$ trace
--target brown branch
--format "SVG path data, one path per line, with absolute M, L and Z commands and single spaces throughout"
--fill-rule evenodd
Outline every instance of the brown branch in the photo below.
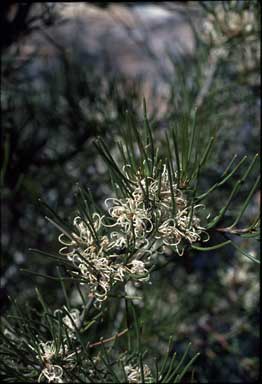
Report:
M 87 348 L 92 348 L 109 342 L 113 341 L 117 338 L 120 337 L 125 334 L 128 330 L 128 328 L 127 328 L 122 331 L 107 339 L 101 340 L 97 342 L 90 344 L 87 345 Z M 74 352 L 72 353 L 65 358 L 70 358 L 76 354 L 76 352 Z M 81 351 L 80 350 L 80 348 L 77 348 L 77 352 Z
M 216 231 L 221 232 L 227 233 L 238 234 L 251 233 L 256 231 L 254 229 L 246 228 L 241 229 L 239 228 L 235 228 L 228 227 L 224 228 L 215 228 Z
M 109 342 L 113 341 L 117 338 L 120 337 L 125 334 L 128 330 L 127 328 L 125 329 L 124 330 L 109 338 L 102 340 L 99 341 L 91 344 L 90 343 L 89 348 L 92 348 Z

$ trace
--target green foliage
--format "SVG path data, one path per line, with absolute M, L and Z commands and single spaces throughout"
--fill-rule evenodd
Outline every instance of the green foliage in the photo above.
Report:
M 144 363 L 145 356 L 141 349 L 140 328 L 131 299 L 131 307 L 127 303 L 129 297 L 124 295 L 126 302 L 126 316 L 128 336 L 128 348 L 122 357 L 116 357 L 111 346 L 108 352 L 102 339 L 98 342 L 103 350 L 95 360 L 89 350 L 94 345 L 88 337 L 89 331 L 106 310 L 100 305 L 107 299 L 116 295 L 118 283 L 110 280 L 113 292 L 107 295 L 109 288 L 103 286 L 103 268 L 100 272 L 92 257 L 99 262 L 99 257 L 117 257 L 106 252 L 104 256 L 101 242 L 105 236 L 110 239 L 110 227 L 117 225 L 113 216 L 113 224 L 105 226 L 101 234 L 96 221 L 97 210 L 91 192 L 80 187 L 78 197 L 78 207 L 79 219 L 83 220 L 78 235 L 76 231 L 76 223 L 62 220 L 51 208 L 44 204 L 49 213 L 46 219 L 59 230 L 67 240 L 61 242 L 74 250 L 60 250 L 60 256 L 43 251 L 37 251 L 40 255 L 50 257 L 65 270 L 67 275 L 78 284 L 91 284 L 90 275 L 96 280 L 94 291 L 90 285 L 91 302 L 87 303 L 83 297 L 82 312 L 77 319 L 81 319 L 81 326 L 73 321 L 69 309 L 56 311 L 52 314 L 39 293 L 38 296 L 44 311 L 40 317 L 45 321 L 17 315 L 11 317 L 19 321 L 19 332 L 17 323 L 3 329 L 11 338 L 4 336 L 3 354 L 8 356 L 14 352 L 5 349 L 14 349 L 12 338 L 19 341 L 18 351 L 22 350 L 26 360 L 12 372 L 13 377 L 22 377 L 28 380 L 38 379 L 59 380 L 63 375 L 63 380 L 94 380 L 102 382 L 126 382 L 126 374 L 141 376 L 141 382 L 179 382 L 195 360 L 196 354 L 185 366 L 183 363 L 189 350 L 186 350 L 180 362 L 175 364 L 175 353 L 168 364 L 169 352 L 161 369 L 155 368 L 156 378 Z M 123 132 L 123 140 L 118 143 L 119 153 L 122 158 L 122 166 L 113 158 L 102 138 L 98 139 L 95 144 L 107 165 L 111 175 L 113 188 L 118 198 L 117 202 L 134 201 L 138 188 L 142 196 L 138 207 L 157 212 L 157 216 L 151 215 L 151 228 L 143 232 L 145 243 L 137 246 L 136 241 L 139 234 L 136 230 L 136 210 L 131 221 L 130 232 L 126 233 L 127 242 L 122 252 L 120 264 L 116 264 L 117 268 L 127 268 L 127 278 L 121 276 L 118 281 L 127 283 L 130 278 L 142 282 L 149 277 L 149 273 L 159 268 L 159 255 L 166 253 L 168 248 L 160 243 L 153 253 L 154 257 L 150 262 L 151 267 L 144 268 L 144 256 L 161 237 L 156 236 L 163 223 L 159 204 L 168 204 L 166 198 L 169 196 L 168 214 L 181 237 L 183 230 L 178 221 L 181 199 L 185 202 L 188 216 L 187 229 L 191 229 L 196 205 L 228 180 L 244 162 L 245 157 L 232 169 L 233 160 L 221 176 L 220 180 L 205 192 L 199 193 L 197 189 L 200 172 L 206 161 L 213 141 L 211 136 L 202 152 L 197 139 L 197 119 L 194 115 L 193 123 L 183 120 L 183 125 L 174 127 L 165 137 L 165 142 L 168 149 L 166 158 L 155 146 L 155 142 L 145 110 L 144 121 L 144 129 L 139 130 L 133 120 L 128 131 Z M 209 216 L 200 228 L 212 240 L 213 231 L 221 232 L 226 236 L 233 234 L 238 236 L 247 235 L 258 236 L 257 219 L 245 229 L 239 229 L 235 227 L 247 207 L 251 197 L 257 187 L 258 181 L 252 187 L 232 225 L 224 228 L 216 226 L 223 220 L 226 211 L 234 195 L 252 171 L 258 156 L 256 155 L 232 190 L 230 198 L 215 217 Z M 199 235 L 195 238 L 185 237 L 182 250 L 191 248 L 202 251 L 213 251 L 230 244 L 254 261 L 260 262 L 244 251 L 231 239 L 209 246 L 193 245 L 201 240 Z M 62 316 L 67 314 L 73 323 L 74 337 L 70 337 L 68 329 L 63 325 Z M 131 259 L 143 264 L 143 271 L 132 272 L 129 267 Z M 88 260 L 85 241 L 93 245 L 97 256 L 93 256 Z M 110 215 L 110 210 L 103 212 L 104 222 L 110 222 Z M 3 363 L 7 378 L 11 375 L 7 361 Z M 99 301 L 98 312 L 92 312 L 94 299 Z M 180 248 L 173 248 L 172 243 L 163 243 L 178 253 Z M 59 273 L 56 279 L 62 282 L 68 278 L 61 277 Z M 32 340 L 33 345 L 22 342 L 28 339 Z M 84 377 L 84 372 L 90 372 L 90 378 Z M 14 306 L 16 313 L 21 312 L 21 308 Z M 152 185 L 159 186 L 152 193 Z M 109 271 L 116 265 L 111 262 Z M 83 264 L 89 273 L 83 272 Z M 71 303 L 67 297 L 68 309 Z M 123 335 L 122 330 L 115 335 Z M 85 235 L 90 237 L 83 241 Z M 143 256 L 136 260 L 138 254 Z M 126 236 L 123 231 L 120 236 Z M 134 346 L 130 341 L 135 340 Z M 55 313 L 59 313 L 58 319 Z
M 1 361 L 1 376 L 4 381 L 40 382 L 46 379 L 50 382 L 60 382 L 59 380 L 75 382 L 129 382 L 131 376 L 143 383 L 156 382 L 162 382 L 167 383 L 180 382 L 198 356 L 196 353 L 192 358 L 188 358 L 189 345 L 181 358 L 177 360 L 176 353 L 171 353 L 169 349 L 161 360 L 152 360 L 150 364 L 154 364 L 154 369 L 150 369 L 144 361 L 148 360 L 146 351 L 141 349 L 141 333 L 135 309 L 132 303 L 126 303 L 127 317 L 129 327 L 109 338 L 101 338 L 95 342 L 93 336 L 93 328 L 100 320 L 103 315 L 103 311 L 93 313 L 93 306 L 83 298 L 81 312 L 76 308 L 74 313 L 67 307 L 51 312 L 39 291 L 36 290 L 40 306 L 36 309 L 25 307 L 16 302 L 12 302 L 12 309 L 9 315 L 3 319 L 1 332 L 2 342 L 0 349 Z M 126 335 L 128 329 L 128 346 L 122 353 L 115 351 L 115 342 Z M 170 339 L 170 347 L 173 339 Z
M 169 77 L 169 93 L 165 116 L 159 117 L 156 104 L 148 115 L 145 99 L 141 108 L 139 87 L 130 92 L 124 82 L 116 84 L 109 75 L 106 82 L 95 69 L 87 72 L 76 52 L 72 56 L 46 33 L 46 37 L 58 52 L 58 71 L 44 71 L 40 94 L 34 82 L 25 85 L 17 69 L 6 77 L 3 98 L 5 130 L 1 176 L 2 198 L 17 226 L 6 232 L 19 242 L 19 225 L 27 225 L 22 233 L 30 234 L 32 249 L 23 272 L 42 288 L 33 293 L 18 294 L 3 317 L 1 327 L 0 367 L 1 377 L 7 382 L 133 382 L 152 383 L 195 382 L 195 374 L 199 382 L 228 377 L 236 382 L 241 377 L 257 380 L 257 359 L 250 345 L 257 342 L 258 290 L 257 241 L 259 237 L 259 216 L 254 209 L 260 183 L 257 138 L 257 90 L 260 81 L 256 75 L 260 5 L 256 2 L 200 2 L 199 14 L 213 25 L 209 38 L 190 20 L 195 33 L 197 50 L 195 56 L 174 58 L 167 52 L 175 73 Z M 26 205 L 25 197 L 35 201 L 40 194 L 45 197 L 33 208 L 38 216 L 40 208 L 46 220 L 45 231 L 34 241 L 35 216 Z M 246 47 L 251 41 L 254 48 L 248 70 L 240 66 L 239 47 Z M 254 126 L 249 144 L 239 147 L 241 133 L 247 124 Z M 75 202 L 65 197 L 77 179 Z M 49 198 L 47 191 L 52 186 L 59 198 Z M 12 255 L 12 247 L 6 242 L 3 254 Z M 235 18 L 243 24 L 241 28 L 229 23 Z M 251 28 L 249 20 L 255 12 L 255 22 Z M 92 162 L 94 172 L 85 172 Z M 10 58 L 7 52 L 5 66 L 5 73 Z M 14 87 L 14 78 L 19 86 Z

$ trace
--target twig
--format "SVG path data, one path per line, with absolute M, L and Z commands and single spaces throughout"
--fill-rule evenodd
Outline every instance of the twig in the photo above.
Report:
M 89 348 L 92 348 L 109 342 L 113 341 L 117 338 L 120 337 L 125 334 L 128 330 L 127 328 L 125 329 L 124 330 L 109 338 L 102 340 L 99 341 L 91 344 L 90 343 Z
M 225 227 L 227 228 L 215 228 L 216 231 L 228 233 L 235 234 L 240 234 L 249 233 L 256 232 L 252 229 L 248 228 L 239 229 L 237 228 Z
M 123 336 L 128 330 L 128 328 L 127 328 L 122 331 L 107 339 L 101 340 L 97 342 L 90 344 L 87 345 L 88 348 L 92 348 L 97 346 L 102 345 L 109 342 L 113 341 L 117 338 Z M 67 356 L 66 355 L 66 359 L 71 358 L 77 353 L 80 352 L 80 348 L 78 346 L 77 351 L 78 352 L 74 352 Z

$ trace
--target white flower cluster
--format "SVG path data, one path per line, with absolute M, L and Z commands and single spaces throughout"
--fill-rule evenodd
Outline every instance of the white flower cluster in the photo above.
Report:
M 243 33 L 250 33 L 254 29 L 255 21 L 255 16 L 253 11 L 246 9 L 242 11 L 228 10 L 226 11 L 222 4 L 218 4 L 214 10 L 214 14 L 209 14 L 207 19 L 203 25 L 204 30 L 203 31 L 206 42 L 210 44 L 211 43 L 217 46 L 222 45 L 230 38 L 237 36 Z
M 140 367 L 132 367 L 132 365 L 128 365 L 124 367 L 125 373 L 127 377 L 128 383 L 142 383 L 141 371 Z M 149 383 L 152 382 L 152 377 L 150 368 L 145 364 L 143 366 L 143 371 L 144 381 L 145 383 Z
M 196 216 L 195 211 L 201 205 L 190 206 L 181 189 L 174 183 L 170 184 L 166 165 L 164 166 L 159 177 L 142 177 L 138 171 L 133 179 L 129 176 L 125 166 L 124 171 L 133 188 L 133 192 L 127 197 L 119 199 L 113 198 L 106 199 L 107 215 L 101 216 L 97 213 L 93 214 L 91 223 L 78 216 L 73 219 L 74 231 L 70 234 L 66 232 L 61 234 L 58 239 L 63 246 L 59 252 L 67 258 L 78 269 L 75 273 L 88 283 L 91 293 L 95 298 L 98 306 L 107 299 L 109 291 L 115 283 L 119 281 L 123 282 L 131 278 L 138 281 L 147 281 L 149 277 L 149 272 L 146 266 L 152 254 L 156 250 L 155 243 L 159 243 L 159 247 L 174 247 L 179 255 L 183 254 L 185 246 L 185 241 L 191 243 L 198 241 L 204 228 L 200 226 L 200 219 Z M 176 208 L 175 215 L 173 209 L 174 199 Z M 102 234 L 107 227 L 107 235 Z M 132 254 L 128 253 L 131 245 Z
M 59 237 L 59 241 L 65 246 L 59 250 L 61 255 L 66 255 L 67 259 L 73 263 L 78 270 L 77 274 L 84 278 L 88 282 L 91 293 L 95 296 L 98 304 L 107 299 L 109 291 L 114 284 L 119 281 L 123 282 L 126 275 L 132 275 L 138 279 L 147 279 L 148 272 L 143 261 L 135 259 L 124 265 L 123 262 L 118 262 L 119 256 L 115 250 L 120 246 L 126 246 L 126 240 L 120 233 L 112 232 L 109 237 L 104 235 L 100 237 L 99 233 L 102 225 L 102 218 L 98 213 L 94 213 L 93 218 L 93 229 L 79 216 L 75 218 L 73 222 L 75 230 L 70 239 L 63 232 Z M 136 252 L 136 258 L 142 253 Z
M 218 4 L 214 10 L 214 14 L 209 14 L 203 25 L 202 37 L 203 41 L 212 47 L 210 54 L 210 60 L 211 62 L 220 58 L 226 59 L 230 55 L 230 61 L 233 62 L 237 72 L 248 74 L 248 82 L 252 83 L 257 82 L 257 77 L 256 70 L 260 67 L 261 47 L 258 26 L 256 26 L 256 16 L 254 8 L 238 10 L 225 10 L 222 4 Z M 239 49 L 232 55 L 232 51 L 227 43 L 235 38 L 241 40 L 241 49 Z
M 203 205 L 190 206 L 186 198 L 181 189 L 179 189 L 177 184 L 173 182 L 171 187 L 166 165 L 164 165 L 160 179 L 151 177 L 141 178 L 139 172 L 135 180 L 130 179 L 127 172 L 126 176 L 133 184 L 137 185 L 132 194 L 132 198 L 121 199 L 106 199 L 113 201 L 116 205 L 107 210 L 111 216 L 117 220 L 114 225 L 120 225 L 125 232 L 130 233 L 131 226 L 133 226 L 135 235 L 141 240 L 149 242 L 146 238 L 154 231 L 154 239 L 159 240 L 165 246 L 174 246 L 178 255 L 183 255 L 184 249 L 182 242 L 186 240 L 191 243 L 198 241 L 204 228 L 200 226 L 200 219 L 196 216 L 195 212 L 197 208 L 203 207 Z M 173 206 L 174 202 L 176 207 L 175 216 L 173 214 Z M 172 198 L 172 189 L 174 195 Z
M 48 381 L 48 383 L 63 383 L 63 378 L 62 380 L 63 373 L 63 369 L 58 365 L 54 365 L 50 364 L 45 368 L 43 369 L 38 379 L 38 382 L 42 382 L 41 381 L 44 376 Z
M 69 314 L 63 317 L 63 323 L 67 326 L 68 330 L 69 328 L 68 335 L 70 338 L 74 338 L 76 337 L 75 335 L 76 329 L 74 328 L 80 328 L 81 324 L 80 314 L 78 309 L 73 309 Z
M 67 330 L 68 337 L 74 339 L 76 338 L 76 329 L 79 329 L 81 326 L 81 318 L 80 313 L 78 309 L 73 309 L 69 311 L 65 306 L 64 309 L 67 313 L 62 319 L 64 325 L 66 326 Z M 55 316 L 59 313 L 60 313 L 64 312 L 60 309 L 58 309 L 54 311 L 54 316 Z
M 40 358 L 45 361 L 50 361 L 54 357 L 56 353 L 56 349 L 55 345 L 53 341 L 48 341 L 44 343 L 43 342 L 39 343 L 39 347 L 42 352 L 38 357 L 42 357 Z
M 61 355 L 62 355 L 63 351 L 61 347 L 57 354 L 56 349 L 56 347 L 54 341 L 48 341 L 46 342 L 41 342 L 39 343 L 40 355 L 36 350 L 34 346 L 33 348 L 30 344 L 31 349 L 37 352 L 36 357 L 44 364 L 45 368 L 43 368 L 38 378 L 38 382 L 41 382 L 43 378 L 47 379 L 48 383 L 63 383 L 63 370 L 61 366 L 57 365 L 52 362 L 53 359 L 56 354 Z
M 259 282 L 254 279 L 254 266 L 252 261 L 248 261 L 245 256 L 241 255 L 239 262 L 237 265 L 227 267 L 225 270 L 221 270 L 219 274 L 221 281 L 226 288 L 231 290 L 232 296 L 236 300 L 241 301 L 243 306 L 245 310 L 249 311 L 256 306 L 259 305 Z M 256 258 L 256 252 L 252 249 L 249 254 L 253 254 Z
M 63 347 L 61 346 L 58 352 L 57 347 L 54 341 L 50 340 L 46 342 L 40 342 L 38 346 L 38 350 L 30 345 L 28 346 L 36 352 L 36 357 L 44 366 L 38 378 L 38 382 L 41 382 L 45 378 L 49 382 L 59 383 L 63 383 L 63 369 L 60 365 L 54 364 L 54 357 L 58 356 L 62 357 L 67 360 L 67 366 L 70 359 L 70 355 L 68 355 L 69 349 L 64 339 Z M 80 313 L 78 309 L 72 309 L 70 312 L 67 308 L 63 308 L 68 312 L 62 319 L 63 323 L 67 328 L 69 338 L 75 339 L 76 328 L 80 328 L 81 324 L 81 320 Z M 58 312 L 63 312 L 59 309 L 54 311 L 54 316 L 56 316 Z

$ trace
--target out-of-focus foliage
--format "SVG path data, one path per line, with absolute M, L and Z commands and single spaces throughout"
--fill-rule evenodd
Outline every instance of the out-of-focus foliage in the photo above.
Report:
M 3 229 L 2 233 L 3 271 L 7 271 L 4 281 L 14 278 L 16 272 L 14 265 L 24 265 L 28 247 L 26 237 L 28 232 L 38 246 L 50 238 L 39 212 L 37 200 L 40 196 L 45 196 L 46 201 L 51 204 L 55 203 L 57 208 L 63 205 L 63 215 L 67 216 L 66 207 L 72 207 L 72 193 L 76 182 L 87 182 L 98 199 L 104 195 L 106 186 L 102 183 L 104 170 L 100 161 L 91 163 L 89 159 L 98 157 L 89 140 L 99 134 L 104 135 L 108 132 L 113 133 L 122 123 L 122 113 L 127 109 L 126 92 L 126 81 L 120 78 L 116 84 L 110 74 L 108 78 L 102 77 L 93 64 L 89 64 L 88 70 L 82 63 L 80 54 L 75 50 L 73 55 L 55 41 L 48 39 L 56 51 L 56 61 L 44 66 L 33 51 L 24 62 L 20 63 L 21 52 L 24 48 L 21 42 L 19 46 L 13 45 L 3 53 L 2 78 L 2 136 L 3 149 L 2 190 L 1 197 L 2 201 Z M 134 88 L 129 94 L 128 102 L 129 108 L 135 110 L 139 103 L 137 90 Z M 10 284 L 10 289 L 21 289 Z M 34 66 L 37 74 L 33 76 Z

